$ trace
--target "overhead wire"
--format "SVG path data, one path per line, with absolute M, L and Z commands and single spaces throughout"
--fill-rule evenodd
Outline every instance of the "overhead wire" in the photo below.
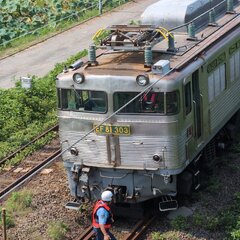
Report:
M 182 24 L 170 29 L 169 32 L 174 31 L 180 28 L 187 26 L 191 23 L 195 21 L 203 16 L 208 13 L 212 11 L 213 9 L 218 7 L 223 4 L 223 3 L 228 1 L 229 0 L 224 0 L 222 1 L 216 5 L 212 7 L 211 8 L 211 9 L 204 12 L 193 19 L 186 23 Z

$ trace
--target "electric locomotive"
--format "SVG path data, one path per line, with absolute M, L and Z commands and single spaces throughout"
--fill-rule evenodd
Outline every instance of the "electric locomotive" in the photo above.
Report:
M 140 25 L 114 25 L 104 30 L 105 37 L 101 39 L 99 46 L 91 45 L 88 54 L 88 59 L 82 59 L 75 63 L 58 76 L 56 82 L 58 97 L 59 132 L 63 151 L 62 157 L 68 176 L 71 193 L 78 200 L 97 200 L 104 189 L 113 190 L 115 203 L 139 203 L 158 197 L 160 210 L 177 209 L 177 203 L 174 197 L 178 194 L 189 194 L 200 187 L 200 175 L 202 167 L 208 167 L 215 157 L 217 147 L 224 147 L 226 137 L 233 137 L 239 117 L 240 99 L 240 9 L 239 2 L 230 0 L 223 1 L 175 0 L 161 0 L 147 8 L 142 15 Z M 179 12 L 175 13 L 177 7 Z

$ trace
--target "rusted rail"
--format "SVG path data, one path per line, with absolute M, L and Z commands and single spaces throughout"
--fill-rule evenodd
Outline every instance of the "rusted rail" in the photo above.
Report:
M 149 218 L 142 219 L 134 226 L 130 233 L 126 235 L 123 239 L 124 240 L 135 240 L 140 239 L 145 232 L 149 226 L 153 221 L 155 218 L 155 216 L 153 216 Z M 75 240 L 87 240 L 92 239 L 92 238 L 95 234 L 93 230 L 92 226 L 90 226 Z
M 59 126 L 58 124 L 54 126 L 41 134 L 28 143 L 17 150 L 8 156 L 0 160 L 0 166 L 6 162 L 6 161 L 11 159 L 16 156 L 16 155 L 22 151 L 27 147 L 35 142 L 41 138 L 45 136 L 50 132 L 54 131 L 58 131 Z
M 153 221 L 155 218 L 155 216 L 151 216 L 153 217 L 142 219 L 144 220 L 141 220 L 137 223 L 129 234 L 125 237 L 124 238 L 123 240 L 136 240 L 140 238 L 145 232 L 149 226 Z
M 29 177 L 34 175 L 35 173 L 40 172 L 38 171 L 48 165 L 51 161 L 53 161 L 55 157 L 59 155 L 61 153 L 61 149 L 60 149 L 56 151 L 49 157 L 33 168 L 24 175 L 22 176 L 13 183 L 11 184 L 0 192 L 0 199 L 2 198 L 10 192 L 11 192 L 11 190 L 18 186 L 22 185 Z
M 75 240 L 87 240 L 92 238 L 95 234 L 93 230 L 92 226 L 90 226 Z

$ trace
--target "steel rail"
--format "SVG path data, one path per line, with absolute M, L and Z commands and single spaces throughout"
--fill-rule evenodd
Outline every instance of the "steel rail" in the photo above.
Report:
M 134 224 L 134 226 L 130 233 L 126 235 L 123 239 L 124 240 L 135 240 L 140 239 L 145 232 L 148 228 L 151 223 L 152 223 L 155 218 L 155 216 L 152 216 L 147 218 L 139 220 L 135 226 Z M 92 226 L 90 226 L 75 240 L 88 240 L 92 238 L 95 234 L 93 230 Z
M 93 230 L 93 228 L 94 227 L 90 226 L 75 240 L 87 240 L 92 238 L 95 234 Z
M 57 123 L 56 125 L 47 130 L 38 136 L 28 143 L 6 157 L 0 160 L 0 166 L 6 162 L 6 161 L 11 159 L 30 145 L 34 143 L 41 138 L 48 134 L 49 132 L 54 131 L 58 131 L 59 126 Z
M 56 151 L 52 154 L 52 155 L 36 166 L 30 170 L 25 174 L 18 179 L 13 183 L 11 184 L 0 192 L 0 200 L 3 198 L 12 191 L 16 188 L 23 184 L 27 179 L 31 177 L 37 173 L 51 162 L 61 153 L 61 149 L 60 149 Z
M 140 238 L 145 232 L 149 226 L 153 221 L 155 218 L 155 216 L 151 216 L 150 218 L 146 218 L 141 220 L 137 223 L 129 234 L 125 237 L 124 238 L 123 240 L 135 240 L 140 239 Z

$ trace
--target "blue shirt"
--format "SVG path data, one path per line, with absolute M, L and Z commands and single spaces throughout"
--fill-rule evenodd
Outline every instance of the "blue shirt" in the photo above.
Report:
M 102 207 L 97 210 L 96 214 L 98 217 L 99 224 L 106 224 L 107 220 L 108 216 L 109 218 L 109 212 L 104 208 Z

